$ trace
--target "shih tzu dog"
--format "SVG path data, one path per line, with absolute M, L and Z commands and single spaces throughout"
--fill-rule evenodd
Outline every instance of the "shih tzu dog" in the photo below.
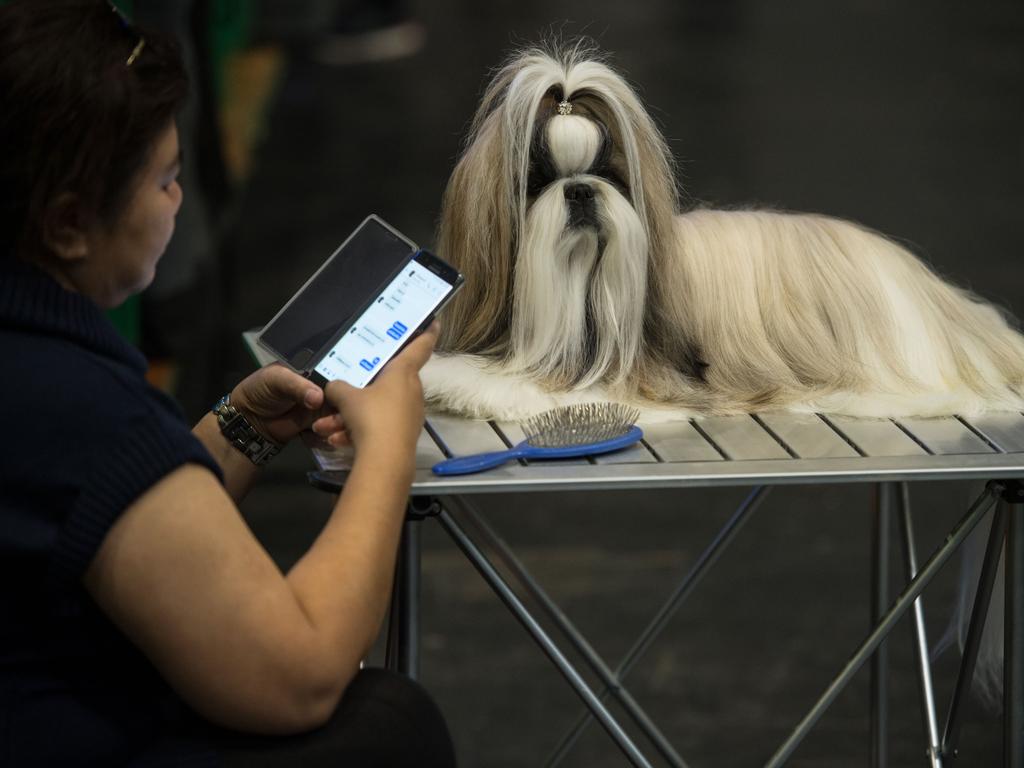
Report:
M 736 413 L 783 408 L 879 417 L 976 413 L 985 409 L 1024 409 L 1024 340 L 994 307 L 943 281 L 900 245 L 858 224 L 826 217 L 757 210 L 679 210 L 673 162 L 662 136 L 629 84 L 590 49 L 579 45 L 550 51 L 528 50 L 513 57 L 490 81 L 444 196 L 437 249 L 467 276 L 465 288 L 446 311 L 440 351 L 422 374 L 427 395 L 435 406 L 473 417 L 518 419 L 566 402 L 600 399 L 626 401 L 672 413 Z

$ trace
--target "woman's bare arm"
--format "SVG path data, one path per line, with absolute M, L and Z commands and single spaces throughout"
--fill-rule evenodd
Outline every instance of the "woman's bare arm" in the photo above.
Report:
M 231 728 L 268 733 L 289 733 L 315 727 L 328 717 L 379 632 L 389 597 L 395 558 L 413 466 L 415 441 L 424 419 L 417 371 L 430 354 L 436 330 L 414 342 L 382 372 L 376 383 L 361 391 L 336 382 L 327 387 L 327 398 L 337 407 L 356 451 L 354 466 L 329 521 L 306 555 L 284 576 L 247 528 L 231 499 L 208 470 L 189 464 L 170 474 L 133 504 L 112 528 L 86 574 L 85 584 L 99 605 L 148 656 L 187 702 L 209 719 Z

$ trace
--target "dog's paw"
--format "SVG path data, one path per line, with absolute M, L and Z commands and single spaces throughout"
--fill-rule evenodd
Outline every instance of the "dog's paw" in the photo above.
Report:
M 566 392 L 550 392 L 543 389 L 537 382 L 522 374 L 508 370 L 490 360 L 475 355 L 447 355 L 435 354 L 420 373 L 426 401 L 434 408 L 472 418 L 489 419 L 501 421 L 521 421 L 542 412 L 559 406 L 579 403 L 614 400 L 605 389 L 597 386 Z

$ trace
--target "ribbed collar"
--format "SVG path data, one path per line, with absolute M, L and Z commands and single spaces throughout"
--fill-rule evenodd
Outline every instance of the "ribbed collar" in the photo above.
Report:
M 64 337 L 107 357 L 120 361 L 143 373 L 147 368 L 146 360 L 140 352 L 125 341 L 102 311 L 90 300 L 79 294 L 68 291 L 42 270 L 8 254 L 0 256 L 0 328 L 14 328 L 31 332 Z

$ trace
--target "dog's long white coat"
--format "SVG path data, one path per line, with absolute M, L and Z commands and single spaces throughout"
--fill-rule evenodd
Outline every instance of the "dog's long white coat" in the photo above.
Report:
M 988 409 L 1024 410 L 1024 340 L 993 307 L 940 279 L 902 246 L 859 225 L 827 217 L 751 210 L 678 212 L 671 158 L 661 135 L 630 87 L 619 75 L 580 47 L 553 53 L 527 51 L 497 73 L 474 120 L 470 140 L 446 190 L 438 247 L 467 276 L 467 286 L 444 317 L 443 350 L 423 372 L 425 392 L 434 405 L 475 417 L 519 419 L 564 402 L 611 398 L 639 405 L 649 413 L 734 413 L 783 408 L 879 417 L 972 414 Z M 581 183 L 592 189 L 597 215 L 596 226 L 572 226 L 565 189 Z M 527 184 L 539 165 L 555 170 L 540 190 Z

